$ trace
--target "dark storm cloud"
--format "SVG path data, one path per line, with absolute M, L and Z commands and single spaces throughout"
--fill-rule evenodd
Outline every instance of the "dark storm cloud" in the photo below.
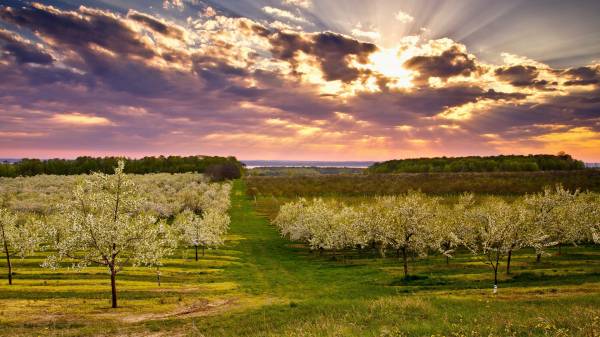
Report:
M 455 85 L 453 86 L 438 88 L 424 88 L 398 96 L 397 101 L 398 105 L 415 113 L 427 116 L 432 116 L 442 112 L 448 108 L 457 107 L 469 103 L 474 103 L 481 99 L 500 100 L 508 100 L 521 99 L 526 96 L 522 94 L 511 94 L 499 92 L 492 90 L 485 90 L 477 86 L 471 85 L 472 86 Z
M 167 73 L 161 70 L 133 60 L 122 59 L 116 60 L 92 51 L 88 51 L 83 54 L 88 66 L 89 73 L 100 79 L 114 90 L 119 91 L 124 91 L 135 95 L 139 95 L 159 97 L 166 97 L 172 94 L 173 85 L 169 79 Z
M 20 64 L 30 63 L 43 64 L 49 64 L 54 61 L 53 57 L 45 51 L 34 45 L 26 42 L 16 36 L 16 35 L 4 30 L 0 29 L 0 48 L 15 58 L 16 62 Z
M 540 73 L 540 71 L 537 67 L 533 66 L 515 65 L 517 66 L 498 67 L 494 72 L 499 79 L 516 87 L 535 87 L 541 89 L 546 89 L 547 86 L 552 85 L 557 85 L 557 82 L 550 82 L 546 80 L 537 80 Z
M 267 90 L 257 88 L 253 87 L 244 87 L 236 85 L 231 85 L 224 90 L 224 92 L 231 94 L 239 98 L 254 99 L 261 97 L 266 95 Z
M 581 67 L 569 69 L 565 71 L 565 74 L 582 80 L 587 80 L 595 78 L 600 74 L 600 70 L 599 67 L 593 67 L 588 66 L 584 67 Z
M 238 92 L 244 96 L 250 95 L 251 90 L 245 91 L 235 82 L 240 82 L 241 79 L 249 77 L 251 74 L 245 69 L 228 64 L 226 61 L 215 56 L 196 54 L 192 56 L 193 69 L 200 79 L 202 79 L 205 85 L 205 90 L 213 91 L 214 90 L 222 90 L 226 88 L 230 88 L 230 93 Z
M 529 66 L 517 65 L 518 66 L 502 67 L 495 69 L 495 73 L 498 78 L 515 86 L 527 86 L 531 85 L 538 76 L 539 72 L 537 68 L 533 66 Z
M 482 98 L 493 100 L 520 100 L 524 99 L 529 95 L 525 94 L 516 92 L 514 93 L 510 93 L 498 92 L 492 89 L 490 89 L 480 95 L 481 99 Z
M 585 85 L 598 84 L 600 80 L 596 79 L 589 79 L 587 80 L 572 80 L 564 82 L 564 85 L 569 86 Z
M 544 102 L 515 101 L 510 105 L 498 105 L 483 113 L 477 114 L 465 124 L 465 126 L 480 133 L 487 133 L 500 134 L 506 140 L 517 140 L 547 133 L 551 130 L 569 129 L 575 127 L 585 127 L 600 133 L 600 124 L 594 122 L 600 118 L 600 90 L 593 91 L 561 96 L 561 95 L 550 97 Z
M 166 36 L 169 36 L 180 40 L 183 36 L 183 31 L 177 28 L 162 22 L 155 18 L 149 15 L 142 13 L 134 11 L 130 11 L 126 17 L 139 22 L 151 29 Z
M 569 69 L 563 73 L 571 78 L 571 80 L 565 82 L 564 85 L 568 86 L 585 85 L 598 84 L 600 81 L 600 66 L 592 67 L 581 67 Z
M 270 42 L 272 46 L 271 52 L 272 52 L 274 56 L 284 60 L 291 61 L 295 58 L 297 52 L 301 51 L 305 53 L 309 53 L 311 49 L 310 42 L 303 38 L 304 37 L 297 33 L 287 32 L 279 32 L 270 37 Z
M 50 40 L 52 44 L 66 47 L 64 51 L 73 51 L 77 57 L 73 59 L 72 54 L 67 56 L 63 62 L 87 74 L 85 83 L 89 85 L 98 81 L 102 82 L 113 90 L 122 91 L 135 95 L 162 97 L 172 95 L 174 91 L 170 71 L 159 69 L 132 57 L 147 59 L 160 56 L 143 42 L 143 36 L 131 28 L 122 17 L 108 12 L 82 7 L 76 12 L 64 11 L 36 4 L 27 7 L 17 8 L 8 7 L 0 9 L 0 18 L 8 22 L 30 29 L 38 34 L 41 38 Z M 81 81 L 82 74 L 56 68 L 54 69 L 27 69 L 28 77 L 35 82 L 50 82 L 55 81 L 68 82 Z M 170 62 L 181 60 L 184 56 L 174 51 L 166 51 L 164 59 Z M 175 28 L 165 26 L 162 33 L 175 34 Z M 143 15 L 146 25 L 154 19 L 149 16 Z M 156 20 L 152 28 L 157 28 L 160 21 Z M 99 50 L 94 46 L 100 46 L 105 50 Z M 105 51 L 115 54 L 109 56 Z M 141 15 L 136 20 L 142 20 Z
M 492 90 L 485 90 L 477 86 L 452 85 L 454 86 L 438 88 L 422 87 L 415 90 L 406 90 L 383 93 L 365 93 L 359 95 L 348 103 L 347 109 L 356 110 L 359 118 L 383 125 L 392 125 L 418 123 L 421 119 L 435 116 L 450 108 L 462 106 L 469 103 L 474 103 L 481 100 L 502 101 L 517 101 L 523 99 L 527 96 L 519 93 L 505 93 Z
M 74 49 L 87 49 L 91 43 L 122 55 L 134 55 L 146 58 L 154 56 L 152 49 L 142 42 L 139 35 L 119 19 L 116 15 L 103 11 L 81 7 L 78 12 L 64 11 L 37 4 L 17 8 L 13 7 L 0 8 L 0 19 L 5 21 L 31 30 L 45 37 Z
M 93 77 L 85 74 L 81 74 L 68 69 L 40 67 L 24 67 L 22 70 L 22 75 L 27 78 L 30 84 L 36 86 L 41 85 L 58 84 L 56 83 L 71 85 L 82 85 L 89 88 L 93 88 L 95 84 L 95 81 Z
M 421 78 L 426 79 L 430 77 L 439 77 L 445 79 L 458 75 L 467 76 L 476 71 L 477 67 L 475 59 L 470 56 L 466 53 L 462 51 L 456 46 L 453 46 L 438 56 L 416 56 L 406 61 L 404 65 L 408 68 L 419 72 Z
M 358 62 L 363 64 L 368 62 L 368 56 L 378 50 L 377 46 L 371 43 L 361 42 L 343 35 L 330 32 L 326 32 L 314 34 L 303 34 L 287 32 L 277 32 L 270 37 L 270 41 L 272 46 L 272 52 L 275 57 L 294 63 L 298 52 L 302 52 L 316 57 L 324 74 L 324 78 L 328 81 L 340 80 L 347 83 L 359 78 L 361 71 L 350 66 L 347 56 L 355 56 Z
M 313 37 L 313 44 L 312 53 L 318 57 L 321 62 L 322 69 L 325 75 L 325 79 L 329 81 L 336 80 L 341 80 L 344 82 L 349 82 L 358 78 L 359 74 L 358 70 L 349 66 L 346 57 L 350 55 L 356 56 L 359 63 L 367 63 L 369 55 L 378 49 L 374 44 L 362 42 L 346 37 L 342 35 L 328 32 L 318 34 Z

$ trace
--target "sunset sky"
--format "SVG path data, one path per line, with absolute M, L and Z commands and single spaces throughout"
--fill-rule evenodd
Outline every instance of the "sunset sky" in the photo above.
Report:
M 411 157 L 546 153 L 564 151 L 583 161 L 600 161 L 600 1 L 516 0 L 214 0 L 128 1 L 124 0 L 56 1 L 29 2 L 0 0 L 0 158 L 124 155 L 135 157 L 147 155 L 234 155 L 242 159 L 353 160 L 380 160 Z

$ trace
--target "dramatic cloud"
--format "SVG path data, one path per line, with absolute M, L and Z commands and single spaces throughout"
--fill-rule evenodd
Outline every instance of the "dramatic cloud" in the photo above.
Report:
M 268 14 L 278 18 L 293 21 L 299 23 L 308 23 L 308 21 L 304 18 L 300 16 L 294 14 L 288 11 L 268 6 L 264 6 L 266 7 L 263 7 L 263 11 Z
M 151 47 L 126 24 L 114 14 L 107 12 L 83 7 L 77 12 L 60 11 L 55 8 L 38 4 L 34 4 L 29 7 L 16 8 L 6 7 L 0 11 L 0 18 L 7 22 L 16 24 L 20 26 L 29 28 L 36 33 L 44 37 L 49 44 L 57 43 L 61 44 L 66 48 L 72 48 L 77 50 L 90 49 L 96 46 L 112 52 L 124 55 L 133 55 L 148 58 L 154 55 Z
M 155 31 L 164 35 L 172 37 L 176 39 L 183 39 L 183 31 L 175 26 L 169 24 L 148 15 L 134 11 L 130 11 L 127 16 L 129 18 L 139 22 L 145 25 L 149 28 Z
M 163 15 L 136 9 L 118 10 L 85 6 L 73 9 L 34 3 L 21 6 L 0 6 L 0 88 L 0 156 L 71 156 L 79 154 L 220 154 L 251 158 L 325 159 L 385 159 L 395 157 L 568 151 L 585 160 L 600 160 L 600 65 L 595 63 L 573 67 L 555 67 L 525 57 L 506 53 L 501 55 L 502 63 L 482 60 L 476 52 L 450 38 L 430 39 L 421 35 L 404 36 L 389 43 L 382 27 L 358 24 L 348 27 L 346 35 L 331 29 L 322 29 L 317 16 L 307 16 L 320 5 L 307 0 L 284 0 L 271 6 L 257 6 L 258 19 L 225 13 L 227 7 L 210 7 L 199 1 L 164 1 Z M 395 18 L 402 22 L 419 22 L 404 12 Z M 374 22 L 355 18 L 352 22 Z
M 112 123 L 109 120 L 103 117 L 93 116 L 89 116 L 78 113 L 72 113 L 70 114 L 55 114 L 50 120 L 57 123 L 62 124 L 71 124 L 80 126 L 91 125 L 108 125 Z
M 271 51 L 275 56 L 298 65 L 298 54 L 303 53 L 309 55 L 314 56 L 318 62 L 323 73 L 325 81 L 331 81 L 340 80 L 344 82 L 349 82 L 355 80 L 360 76 L 360 70 L 350 65 L 351 61 L 350 57 L 354 57 L 357 62 L 361 64 L 367 63 L 369 55 L 378 49 L 374 44 L 361 42 L 351 38 L 336 33 L 328 32 L 313 34 L 301 34 L 286 32 L 279 32 L 270 37 L 270 41 L 273 47 Z
M 30 63 L 45 64 L 49 64 L 53 62 L 53 57 L 41 48 L 21 38 L 17 35 L 11 33 L 5 30 L 0 30 L 0 45 L 7 54 L 13 56 L 16 62 L 20 64 Z
M 181 11 L 184 10 L 185 6 L 182 0 L 163 0 L 163 8 L 165 9 L 169 9 L 173 8 L 177 9 Z
M 306 9 L 311 7 L 312 5 L 312 0 L 283 0 L 283 4 L 300 7 Z
M 454 76 L 462 75 L 463 76 L 468 76 L 477 70 L 475 59 L 469 55 L 460 46 L 454 45 L 447 50 L 443 51 L 440 55 L 426 56 L 416 56 L 406 61 L 405 66 L 410 69 L 418 71 L 421 77 L 424 78 L 437 77 L 445 79 Z
M 566 70 L 565 74 L 572 79 L 565 82 L 564 84 L 568 86 L 589 85 L 598 84 L 600 79 L 600 66 L 598 65 L 592 67 L 582 67 Z
M 495 71 L 496 76 L 500 79 L 507 82 L 516 87 L 537 87 L 541 89 L 545 88 L 549 85 L 558 85 L 557 81 L 551 83 L 547 80 L 543 79 L 539 80 L 537 79 L 540 72 L 535 66 L 525 65 L 518 65 L 514 66 L 510 66 L 497 68 Z
M 352 35 L 358 38 L 366 39 L 370 40 L 375 41 L 379 40 L 381 38 L 381 34 L 377 31 L 372 28 L 367 29 L 363 28 L 362 24 L 358 23 L 351 31 Z
M 407 13 L 402 11 L 398 11 L 394 16 L 394 18 L 398 21 L 402 23 L 409 23 L 414 21 L 414 17 Z

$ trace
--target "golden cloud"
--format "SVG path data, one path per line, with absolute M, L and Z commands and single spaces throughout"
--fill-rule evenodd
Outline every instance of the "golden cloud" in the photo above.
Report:
M 53 115 L 50 119 L 51 122 L 62 124 L 67 124 L 85 126 L 102 126 L 113 125 L 113 123 L 108 119 L 104 117 L 89 115 L 78 113 L 64 113 L 62 114 L 57 114 Z

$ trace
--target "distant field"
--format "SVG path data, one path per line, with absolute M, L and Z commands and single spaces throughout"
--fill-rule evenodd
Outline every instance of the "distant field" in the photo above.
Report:
M 361 174 L 365 172 L 366 168 L 338 167 L 257 167 L 248 169 L 245 173 L 249 176 L 304 176 L 339 174 Z
M 574 171 L 524 172 L 451 173 L 414 173 L 392 174 L 348 175 L 323 175 L 288 177 L 284 176 L 276 177 L 249 176 L 245 178 L 250 195 L 268 195 L 292 197 L 301 196 L 322 196 L 327 195 L 362 196 L 398 194 L 411 190 L 420 190 L 425 193 L 438 194 L 451 194 L 465 192 L 492 194 L 521 194 L 539 192 L 546 186 L 561 184 L 569 189 L 578 189 L 600 192 L 600 170 L 587 169 Z

